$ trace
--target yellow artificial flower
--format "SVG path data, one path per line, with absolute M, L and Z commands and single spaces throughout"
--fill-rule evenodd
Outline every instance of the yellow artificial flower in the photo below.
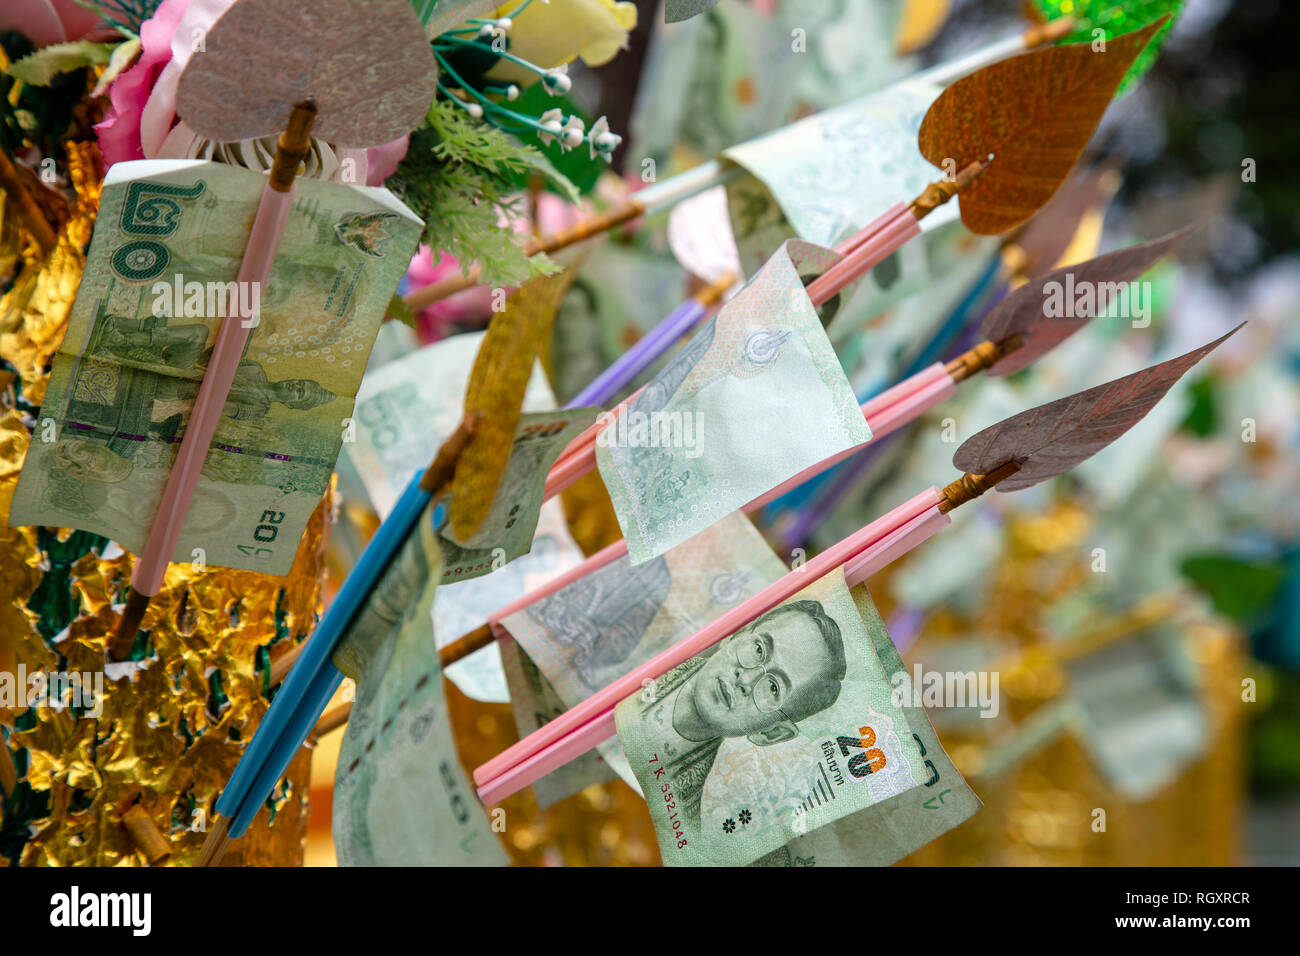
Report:
M 549 69 L 570 63 L 580 56 L 588 66 L 597 67 L 609 62 L 626 45 L 628 34 L 638 23 L 635 3 L 605 0 L 534 0 L 513 19 L 509 31 L 511 53 L 543 69 Z M 494 79 L 526 85 L 536 80 L 536 74 L 503 58 L 488 73 Z M 508 17 L 520 5 L 517 1 L 497 8 L 495 18 Z

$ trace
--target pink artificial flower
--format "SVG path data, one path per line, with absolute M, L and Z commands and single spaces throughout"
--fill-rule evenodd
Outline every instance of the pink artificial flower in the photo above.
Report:
M 11 3 L 0 9 L 0 32 L 13 31 L 23 35 L 39 49 L 53 44 L 83 40 L 103 41 L 121 37 L 113 28 L 100 28 L 103 19 L 99 13 L 69 0 L 21 0 L 15 9 Z
M 143 23 L 141 30 L 141 52 L 136 64 L 121 74 L 109 87 L 111 108 L 103 121 L 94 127 L 106 164 L 146 158 L 141 139 L 143 114 L 156 84 L 172 57 L 172 40 L 191 0 L 163 0 L 151 18 Z M 174 86 L 171 99 L 174 107 Z
M 409 144 L 409 134 L 380 146 L 372 147 L 366 150 L 367 170 L 366 185 L 371 186 L 383 186 L 385 180 L 395 172 L 398 164 L 405 155 Z
M 417 314 L 417 330 L 423 342 L 430 343 L 442 339 L 451 331 L 450 326 L 480 319 L 490 314 L 492 289 L 484 285 L 476 285 L 434 303 Z M 442 254 L 437 264 L 432 261 L 432 252 L 429 246 L 421 244 L 408 269 L 407 276 L 414 288 L 421 288 L 461 272 L 459 262 L 450 255 Z

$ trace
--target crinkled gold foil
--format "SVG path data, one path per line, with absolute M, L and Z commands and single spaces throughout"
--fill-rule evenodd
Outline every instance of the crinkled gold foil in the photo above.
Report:
M 317 618 L 334 493 L 331 487 L 309 522 L 290 574 L 284 578 L 226 569 L 197 570 L 189 564 L 172 564 L 143 622 L 151 648 L 146 660 L 115 679 L 104 678 L 101 714 L 73 719 L 68 711 L 37 705 L 33 728 L 10 732 L 9 750 L 26 750 L 27 771 L 22 780 L 50 800 L 48 814 L 29 823 L 36 829 L 17 862 L 26 865 L 143 865 L 145 861 L 122 824 L 122 816 L 134 803 L 142 807 L 170 845 L 172 864 L 188 865 L 198 854 L 216 798 L 266 709 L 262 647 L 304 640 Z M 21 243 L 22 272 L 0 303 L 0 356 L 18 372 L 0 387 L 0 525 L 4 525 L 29 437 L 18 399 L 34 407 L 44 394 L 49 361 L 59 345 L 80 278 L 103 173 L 94 144 L 69 145 L 69 175 L 78 196 L 56 248 L 42 262 L 9 226 L 0 230 L 0 242 Z M 37 529 L 0 527 L 0 670 L 104 672 L 104 647 L 129 580 L 132 557 L 124 552 L 104 559 L 89 550 L 74 561 L 67 579 L 77 613 L 68 628 L 48 643 L 38 630 L 37 614 L 27 605 L 52 566 Z M 301 752 L 273 797 L 273 820 L 264 812 L 225 858 L 225 864 L 294 865 L 300 863 L 307 818 L 308 751 Z M 21 709 L 0 710 L 0 722 L 12 729 Z

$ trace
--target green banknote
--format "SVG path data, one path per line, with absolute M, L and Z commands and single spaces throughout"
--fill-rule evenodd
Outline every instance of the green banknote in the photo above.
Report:
M 804 288 L 801 275 L 820 273 L 835 257 L 831 251 L 793 240 L 778 250 L 761 270 L 596 437 L 597 464 L 623 531 L 634 566 L 660 555 L 788 479 L 828 457 L 871 440 L 871 432 Z
M 958 826 L 983 806 L 947 756 L 922 706 L 912 706 L 912 700 L 903 698 L 901 709 L 918 750 L 924 779 L 921 787 L 914 787 L 821 828 L 796 837 L 780 849 L 756 860 L 754 866 L 888 866 Z M 852 595 L 880 663 L 896 689 L 901 683 L 894 676 L 907 671 L 864 585 L 853 588 Z
M 447 583 L 468 580 L 500 568 L 530 550 L 542 505 L 547 474 L 560 452 L 594 421 L 599 410 L 594 407 L 523 414 L 521 418 L 509 459 L 489 511 L 481 526 L 470 539 L 460 542 L 453 540 L 448 527 L 441 531 L 439 539 L 444 559 L 442 582 Z M 450 513 L 456 505 L 453 496 L 445 499 Z
M 626 556 L 529 605 L 499 622 L 542 676 L 546 689 L 565 708 L 572 707 L 689 635 L 782 576 L 787 570 L 744 514 L 736 513 L 651 561 L 633 567 Z M 617 741 L 607 741 L 598 749 L 607 764 L 632 786 L 638 786 Z M 529 713 L 549 713 L 533 693 L 529 682 L 511 697 L 515 707 Z
M 459 762 L 447 712 L 431 616 L 441 560 L 429 508 L 333 654 L 335 664 L 356 681 L 357 691 L 338 760 L 333 797 L 333 834 L 341 865 L 422 865 L 477 866 L 504 865 L 509 862 Z
M 507 640 L 499 643 L 501 659 L 509 690 L 512 710 L 519 735 L 525 737 L 564 712 L 568 707 L 536 665 L 517 643 Z M 604 783 L 614 779 L 616 774 L 599 751 L 588 751 L 535 782 L 533 788 L 539 806 L 544 809 L 594 784 Z
M 834 571 L 696 657 L 664 674 L 650 695 L 638 694 L 621 701 L 615 712 L 619 739 L 646 796 L 666 865 L 744 865 L 781 851 L 795 839 L 924 786 L 930 773 L 884 666 L 840 570 Z
M 300 180 L 278 253 L 265 288 L 234 282 L 266 176 L 249 170 L 203 161 L 145 161 L 115 164 L 107 178 L 87 263 L 9 516 L 12 524 L 70 527 L 105 535 L 138 553 L 152 524 L 223 315 L 254 325 L 171 560 L 287 574 L 308 519 L 326 488 L 353 411 L 353 402 L 378 326 L 419 239 L 421 222 L 386 190 Z
M 897 203 L 910 201 L 941 173 L 921 155 L 916 139 L 922 120 L 941 88 L 920 81 L 906 81 L 806 118 L 721 153 L 725 161 L 739 165 L 750 174 L 727 184 L 733 229 L 745 268 L 753 269 L 791 235 L 825 246 L 835 245 L 866 225 Z M 927 231 L 958 217 L 957 203 L 948 203 L 923 220 Z
M 485 333 L 476 332 L 458 335 L 418 349 L 375 368 L 362 381 L 356 397 L 355 426 L 344 445 L 343 456 L 356 471 L 379 518 L 386 517 L 406 487 L 412 473 L 427 466 L 445 440 L 453 433 L 463 418 L 465 392 L 474 359 Z M 524 412 L 554 410 L 555 400 L 538 363 L 529 381 L 523 403 Z

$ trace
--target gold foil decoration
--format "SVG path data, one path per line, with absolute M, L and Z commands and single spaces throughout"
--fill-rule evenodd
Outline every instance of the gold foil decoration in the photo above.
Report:
M 1181 630 L 1188 654 L 1200 670 L 1201 698 L 1207 714 L 1209 739 L 1205 754 L 1153 797 L 1141 802 L 1124 798 L 1111 788 L 1073 734 L 1061 736 L 991 783 L 978 778 L 990 741 L 982 725 L 973 729 L 936 725 L 943 745 L 985 805 L 972 819 L 903 860 L 900 865 L 1228 866 L 1241 862 L 1240 814 L 1244 798 L 1240 736 L 1244 705 L 1239 695 L 1244 659 L 1241 635 L 1214 620 L 1198 620 Z M 1041 515 L 1014 514 L 1007 523 L 1003 551 L 990 570 L 986 601 L 966 615 L 947 605 L 932 612 L 918 648 L 918 659 L 952 641 L 969 641 L 971 634 L 997 634 L 1018 651 L 988 666 L 1013 665 L 1001 671 L 1000 707 L 1018 725 L 1067 691 L 1070 681 L 1061 661 L 1072 653 L 1053 636 L 1046 611 L 1063 596 L 1089 585 L 1092 573 L 1081 554 L 1091 523 L 1089 512 L 1072 501 L 1059 501 Z M 1114 617 L 1089 619 L 1087 633 L 1112 640 L 1121 627 L 1146 622 L 1165 598 L 1157 595 Z M 874 578 L 872 588 L 887 620 L 890 612 L 889 577 L 906 564 L 906 559 Z M 1093 810 L 1105 809 L 1106 832 L 1093 832 Z
M 39 529 L 5 527 L 16 481 L 30 439 L 16 398 L 34 406 L 43 398 L 49 362 L 59 344 L 78 285 L 98 200 L 102 170 L 94 144 L 68 143 L 69 176 L 76 194 L 69 219 L 50 255 L 41 261 L 23 251 L 15 284 L 0 302 L 0 356 L 19 373 L 0 385 L 0 669 L 83 673 L 102 681 L 96 717 L 47 706 L 0 710 L 0 721 L 10 728 L 8 751 L 26 750 L 27 769 L 21 780 L 48 801 L 48 813 L 30 822 L 36 830 L 16 862 L 26 865 L 141 865 L 162 859 L 162 844 L 148 834 L 156 832 L 166 843 L 171 865 L 188 865 L 201 847 L 214 802 L 269 704 L 264 695 L 264 648 L 286 646 L 305 639 L 317 619 L 334 496 L 332 486 L 311 518 L 289 575 L 283 578 L 226 569 L 196 570 L 191 564 L 173 564 L 143 623 L 150 643 L 145 660 L 105 671 L 105 642 L 129 580 L 131 556 L 121 551 L 107 558 L 89 551 L 74 560 L 67 578 L 76 613 L 66 630 L 49 643 L 39 631 L 36 612 L 27 606 L 46 573 L 65 574 L 65 568 L 52 569 Z M 227 857 L 226 864 L 293 865 L 301 863 L 310 755 L 303 750 L 272 797 L 273 816 L 263 812 Z M 6 216 L 0 243 L 21 242 Z M 30 730 L 12 730 L 24 712 L 35 718 Z M 72 532 L 63 529 L 55 538 L 65 543 Z

